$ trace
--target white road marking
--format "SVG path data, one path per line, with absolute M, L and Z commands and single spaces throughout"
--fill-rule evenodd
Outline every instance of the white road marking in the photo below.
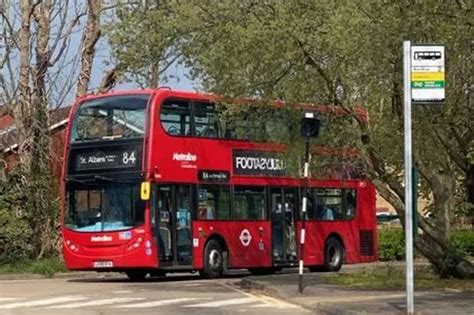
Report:
M 144 300 L 145 298 L 140 297 L 138 298 L 114 298 L 95 300 L 87 302 L 76 303 L 61 305 L 49 307 L 51 309 L 67 309 L 83 307 L 94 306 L 109 305 L 107 304 L 124 303 L 134 301 Z
M 219 307 L 223 306 L 234 305 L 245 304 L 255 302 L 255 300 L 251 298 L 238 298 L 236 299 L 232 299 L 221 301 L 212 302 L 196 304 L 189 305 L 183 306 L 182 307 L 190 308 L 195 307 Z
M 60 297 L 38 300 L 37 300 L 25 302 L 9 303 L 11 304 L 0 305 L 0 309 L 9 309 L 23 307 L 42 306 L 61 303 L 66 302 L 77 301 L 86 299 L 85 297 L 81 296 L 62 296 L 64 297 Z
M 177 298 L 179 299 L 164 300 L 148 302 L 141 303 L 131 304 L 116 306 L 113 308 L 141 308 L 154 307 L 166 305 L 177 304 L 177 303 L 193 301 L 198 300 L 202 300 L 202 298 Z M 209 298 L 204 298 L 207 299 L 211 299 Z
M 270 305 L 271 307 L 280 308 L 278 309 L 287 308 L 299 308 L 299 306 L 280 300 L 267 296 L 265 296 L 260 294 L 254 293 L 253 294 L 242 290 L 228 284 L 222 283 L 219 284 L 222 286 L 231 289 L 244 295 L 252 298 L 262 303 L 258 305 L 264 305 L 262 304 Z
M 253 308 L 258 308 L 271 307 L 275 307 L 269 304 L 258 304 L 256 305 L 250 306 Z

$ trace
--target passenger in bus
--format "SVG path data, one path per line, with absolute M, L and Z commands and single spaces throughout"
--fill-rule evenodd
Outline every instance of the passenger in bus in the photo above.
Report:
M 211 220 L 215 218 L 215 211 L 214 207 L 210 204 L 204 203 L 206 202 L 202 202 L 199 204 L 198 211 L 198 219 L 205 220 Z
M 320 205 L 319 204 L 317 208 L 318 210 L 318 219 L 324 221 L 333 221 L 334 219 L 334 214 L 332 209 L 326 206 Z

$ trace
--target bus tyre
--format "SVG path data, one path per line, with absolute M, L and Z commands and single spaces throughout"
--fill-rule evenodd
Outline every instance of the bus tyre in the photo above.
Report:
M 207 243 L 205 247 L 204 254 L 204 268 L 201 272 L 201 275 L 206 278 L 218 278 L 222 276 L 223 270 L 224 258 L 221 245 L 217 240 L 211 238 Z
M 147 271 L 143 270 L 128 270 L 130 271 L 126 271 L 126 274 L 129 279 L 129 280 L 138 282 L 139 281 L 143 281 L 147 275 L 148 273 Z
M 341 243 L 337 238 L 331 237 L 326 242 L 324 253 L 324 269 L 331 272 L 340 271 L 344 258 L 344 249 Z

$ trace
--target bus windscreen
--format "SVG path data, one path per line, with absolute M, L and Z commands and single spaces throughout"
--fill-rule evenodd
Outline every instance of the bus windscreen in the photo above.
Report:
M 129 229 L 144 223 L 145 203 L 140 199 L 139 190 L 139 183 L 122 184 L 103 182 L 85 185 L 81 184 L 70 183 L 67 188 L 67 194 L 68 200 L 66 207 L 65 225 L 70 229 L 81 232 L 96 232 L 113 231 Z
M 129 95 L 125 96 L 118 96 L 99 98 L 82 103 L 75 116 L 71 136 L 71 142 L 83 141 L 104 140 L 131 138 L 143 138 L 145 131 L 146 111 L 149 95 Z

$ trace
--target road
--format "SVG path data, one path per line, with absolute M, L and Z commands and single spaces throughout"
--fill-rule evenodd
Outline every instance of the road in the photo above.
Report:
M 204 280 L 196 276 L 187 274 L 173 275 L 162 278 L 153 278 L 143 282 L 130 282 L 123 276 L 106 277 L 100 275 L 86 278 L 66 279 L 5 280 L 0 282 L 0 315 L 14 315 L 33 314 L 37 315 L 82 314 L 174 314 L 257 314 L 261 315 L 280 314 L 309 314 L 306 310 L 279 300 L 242 291 L 233 284 L 241 280 L 239 275 L 216 280 Z

